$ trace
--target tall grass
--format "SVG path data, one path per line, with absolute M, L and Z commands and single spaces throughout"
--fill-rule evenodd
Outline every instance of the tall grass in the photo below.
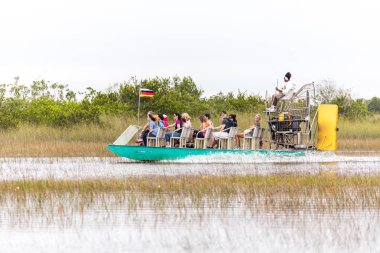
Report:
M 376 151 L 380 151 L 380 115 L 375 115 L 371 117 L 364 120 L 349 120 L 343 118 L 339 120 L 338 128 L 339 126 L 338 139 L 338 149 L 343 150 L 355 150 Z
M 147 203 L 159 208 L 166 208 L 171 206 L 182 207 L 190 206 L 202 208 L 212 206 L 216 203 L 220 207 L 227 206 L 238 198 L 248 207 L 273 208 L 280 208 L 284 210 L 314 209 L 321 210 L 329 210 L 359 208 L 372 208 L 380 210 L 380 176 L 342 176 L 335 174 L 328 173 L 316 175 L 280 175 L 258 176 L 212 176 L 208 175 L 196 176 L 183 176 L 169 177 L 165 176 L 137 178 L 133 177 L 120 179 L 72 180 L 20 181 L 0 182 L 0 190 L 3 194 L 0 198 L 0 205 L 4 205 L 12 197 L 20 207 L 26 206 L 33 202 L 43 207 L 47 203 L 55 209 L 54 200 L 67 207 L 73 205 L 83 209 L 90 204 L 102 199 L 106 204 L 117 203 L 131 207 L 142 206 Z
M 376 115 L 364 120 L 359 120 L 355 121 L 346 119 L 339 119 L 339 137 L 343 139 L 380 139 L 380 115 Z
M 0 156 L 40 156 L 38 157 L 49 156 L 111 156 L 105 145 L 112 143 L 123 131 L 130 123 L 127 119 L 112 117 L 110 118 L 104 118 L 103 121 L 107 123 L 103 125 L 84 125 L 68 128 L 59 128 L 43 126 L 23 125 L 15 129 L 0 132 Z

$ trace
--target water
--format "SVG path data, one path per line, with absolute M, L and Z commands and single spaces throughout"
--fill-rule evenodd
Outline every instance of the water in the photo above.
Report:
M 25 192 L 27 206 L 9 194 L 2 194 L 0 201 L 0 252 L 233 252 L 380 252 L 380 212 L 369 208 L 355 208 L 347 210 L 316 210 L 311 207 L 292 210 L 285 210 L 275 207 L 268 209 L 261 205 L 248 206 L 238 196 L 226 205 L 192 205 L 178 206 L 178 202 L 169 203 L 162 208 L 157 208 L 150 197 L 141 197 L 143 204 L 131 208 L 126 201 L 119 201 L 118 197 L 111 195 L 96 196 L 81 209 L 81 196 L 64 195 L 52 200 L 46 199 L 39 203 Z M 301 173 L 316 174 L 324 171 L 345 174 L 373 175 L 380 172 L 380 157 L 375 153 L 360 154 L 352 153 L 339 154 L 327 153 L 316 153 L 301 157 L 293 158 L 263 157 L 202 157 L 171 162 L 149 163 L 134 162 L 120 158 L 0 158 L 0 181 L 18 180 L 55 179 L 119 178 L 131 176 L 180 175 L 208 174 L 215 175 L 234 174 L 238 175 L 257 174 L 263 175 L 275 173 Z
M 284 215 L 280 213 L 252 214 L 245 214 L 243 210 L 234 210 L 234 212 L 216 212 L 201 219 L 195 214 L 188 214 L 188 218 L 178 218 L 174 216 L 169 216 L 165 219 L 155 220 L 150 212 L 143 212 L 135 216 L 127 218 L 122 224 L 110 224 L 92 221 L 90 225 L 73 226 L 68 228 L 50 227 L 2 228 L 0 232 L 0 248 L 6 252 L 206 252 L 316 252 L 379 252 L 380 248 L 379 233 L 379 215 L 374 212 L 340 212 L 329 214 L 304 213 L 289 215 Z M 100 214 L 91 214 L 94 219 Z
M 304 210 L 294 213 L 289 213 L 278 210 L 248 210 L 235 203 L 226 208 L 208 208 L 201 210 L 188 208 L 185 212 L 174 209 L 166 209 L 158 211 L 151 209 L 138 209 L 131 213 L 126 209 L 111 209 L 107 211 L 96 209 L 88 210 L 84 215 L 74 214 L 78 218 L 70 221 L 56 219 L 47 223 L 43 217 L 35 218 L 30 224 L 10 224 L 2 219 L 0 233 L 0 248 L 6 252 L 184 252 L 333 252 L 380 252 L 380 240 L 378 236 L 380 229 L 380 219 L 378 211 L 364 210 L 358 210 L 327 212 L 317 212 L 313 210 Z
M 22 180 L 45 179 L 75 179 L 98 178 L 118 178 L 126 176 L 185 175 L 195 175 L 202 174 L 219 175 L 234 174 L 238 175 L 259 174 L 284 173 L 305 173 L 314 174 L 323 171 L 332 171 L 343 174 L 372 174 L 380 172 L 380 156 L 376 153 L 368 153 L 367 156 L 358 156 L 353 153 L 338 155 L 331 153 L 312 153 L 302 157 L 268 157 L 260 155 L 252 156 L 225 155 L 215 156 L 188 158 L 180 160 L 151 163 L 137 162 L 122 158 L 97 158 L 91 157 L 69 158 L 0 158 L 0 176 L 1 180 Z

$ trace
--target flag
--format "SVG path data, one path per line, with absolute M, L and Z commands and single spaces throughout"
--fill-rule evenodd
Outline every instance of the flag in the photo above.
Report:
M 152 97 L 154 96 L 154 92 L 152 90 L 146 89 L 140 89 L 140 97 Z

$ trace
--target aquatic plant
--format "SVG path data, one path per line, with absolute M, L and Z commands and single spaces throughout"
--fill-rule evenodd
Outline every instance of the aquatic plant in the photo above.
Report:
M 130 177 L 119 179 L 55 180 L 7 181 L 0 182 L 0 190 L 3 194 L 1 201 L 3 205 L 6 195 L 26 205 L 31 199 L 38 203 L 54 200 L 58 201 L 75 202 L 75 206 L 82 206 L 82 208 L 96 200 L 107 198 L 107 204 L 111 197 L 115 203 L 133 202 L 128 206 L 135 207 L 140 202 L 138 198 L 146 198 L 151 200 L 154 205 L 164 207 L 173 202 L 183 207 L 186 203 L 200 207 L 210 204 L 214 205 L 216 199 L 220 206 L 226 205 L 238 197 L 248 206 L 254 206 L 258 204 L 269 208 L 278 207 L 290 209 L 309 208 L 334 209 L 359 208 L 380 208 L 380 175 L 368 176 L 344 176 L 333 173 L 322 173 L 317 175 L 285 174 L 280 174 L 264 176 L 213 176 L 209 175 L 191 176 L 184 176 Z

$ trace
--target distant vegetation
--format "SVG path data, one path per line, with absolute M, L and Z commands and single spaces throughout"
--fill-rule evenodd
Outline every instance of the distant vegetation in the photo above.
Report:
M 374 97 L 370 100 L 366 100 L 361 98 L 357 99 L 353 99 L 351 93 L 350 89 L 344 89 L 337 87 L 334 81 L 330 79 L 325 79 L 317 84 L 317 97 L 321 102 L 326 103 L 330 103 L 338 105 L 340 115 L 350 119 L 363 119 L 375 113 L 380 113 L 380 98 Z
M 265 107 L 265 99 L 261 96 L 239 91 L 235 94 L 231 92 L 227 93 L 221 93 L 208 97 L 204 96 L 203 92 L 190 77 L 157 78 L 141 80 L 133 79 L 115 86 L 105 91 L 97 91 L 90 87 L 84 92 L 74 92 L 66 85 L 48 82 L 44 80 L 34 81 L 32 85 L 27 86 L 19 83 L 16 77 L 14 84 L 0 84 L 0 129 L 16 128 L 20 123 L 58 127 L 69 127 L 77 125 L 90 124 L 103 125 L 102 116 L 130 117 L 135 119 L 137 112 L 139 88 L 147 88 L 155 91 L 155 98 L 141 98 L 141 115 L 150 110 L 159 113 L 187 112 L 191 115 L 197 115 L 208 112 L 215 116 L 222 110 L 238 113 L 250 113 L 263 111 Z M 324 102 L 337 104 L 341 115 L 351 119 L 359 119 L 367 117 L 374 113 L 380 113 L 380 98 L 375 97 L 369 100 L 352 98 L 349 90 L 338 89 L 331 81 L 327 80 L 320 83 L 318 87 L 318 98 Z

